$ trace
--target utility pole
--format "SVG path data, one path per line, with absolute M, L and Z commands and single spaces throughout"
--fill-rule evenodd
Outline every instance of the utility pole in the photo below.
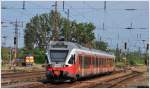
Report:
M 106 1 L 104 1 L 104 12 L 106 9 Z
M 63 2 L 63 12 L 64 10 L 64 0 Z
M 55 24 L 54 28 L 56 31 L 55 35 L 56 33 L 56 37 L 53 39 L 55 40 L 59 39 L 57 37 L 58 34 L 57 29 L 58 31 L 57 26 L 57 1 L 55 1 Z
M 24 10 L 25 8 L 25 1 L 23 1 L 22 9 Z
M 15 70 L 16 62 L 18 49 L 18 22 L 16 18 L 15 27 L 15 31 L 14 44 L 14 53 L 13 66 L 14 72 Z
M 12 61 L 12 50 L 10 46 L 9 52 L 10 56 L 9 57 L 9 63 L 11 66 L 12 62 L 11 59 Z M 11 68 L 12 67 L 10 67 L 10 68 Z
M 69 9 L 67 9 L 67 18 L 69 21 L 69 15 L 70 13 Z
M 104 32 L 105 29 L 105 25 L 103 21 L 102 28 Z
M 18 27 L 23 27 L 23 21 L 17 21 L 17 18 L 15 22 L 11 21 L 12 22 L 2 22 L 2 25 L 4 23 L 8 23 L 14 25 L 15 26 L 15 30 L 14 43 L 14 50 L 13 48 L 14 55 L 13 60 L 11 65 L 11 67 L 13 63 L 14 70 L 15 72 L 16 60 L 17 56 L 18 42 L 18 29 L 19 31 Z M 17 24 L 20 23 L 21 23 L 21 25 Z M 12 54 L 12 53 L 13 52 L 9 53 Z M 9 57 L 11 58 L 13 57 Z M 7 27 L 8 27 L 8 26 L 7 25 Z M 5 39 L 5 41 L 6 41 L 6 40 Z M 11 60 L 12 59 L 10 59 L 10 60 Z
M 119 62 L 120 61 L 119 56 L 119 51 L 118 44 L 117 42 L 116 53 L 116 62 Z
M 66 41 L 70 40 L 70 31 L 69 27 L 70 29 L 69 22 L 69 16 L 70 12 L 68 8 L 67 10 L 67 14 L 66 12 L 67 16 L 67 23 L 66 36 Z
M 51 5 L 55 7 L 54 14 L 54 24 L 52 34 L 52 40 L 56 41 L 57 39 L 58 41 L 59 37 L 58 31 L 59 33 L 58 28 L 58 18 L 57 13 L 58 15 L 57 10 L 57 1 L 55 1 L 55 5 Z

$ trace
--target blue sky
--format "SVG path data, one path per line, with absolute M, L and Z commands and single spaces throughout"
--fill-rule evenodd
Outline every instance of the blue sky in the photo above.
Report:
M 97 41 L 101 36 L 101 39 L 107 42 L 108 42 L 110 48 L 116 48 L 118 42 L 119 48 L 123 49 L 124 47 L 124 42 L 128 42 L 128 47 L 130 51 L 137 50 L 139 49 L 139 47 L 144 50 L 144 44 L 148 43 L 149 33 L 149 29 L 148 31 L 149 25 L 148 21 L 149 17 L 148 6 L 148 1 L 107 1 L 106 5 L 106 9 L 104 12 L 104 2 L 102 1 L 65 1 L 65 11 L 70 10 L 70 20 L 75 20 L 78 22 L 92 22 L 96 27 L 95 32 L 94 30 Z M 22 7 L 22 2 L 20 1 L 3 1 L 1 6 L 9 9 L 2 9 L 1 12 L 1 20 L 8 23 L 1 24 L 3 25 L 1 26 L 6 26 L 7 25 L 9 27 L 2 27 L 1 32 L 1 36 L 6 36 L 8 37 L 4 40 L 2 37 L 2 43 L 6 41 L 6 47 L 10 47 L 9 46 L 13 47 L 14 27 L 12 24 L 9 24 L 10 21 L 15 21 L 16 19 L 21 22 L 23 21 L 24 26 L 19 28 L 19 47 L 23 47 L 24 45 L 24 41 L 23 43 L 24 37 L 23 30 L 25 26 L 26 23 L 30 21 L 31 18 L 37 14 L 48 13 L 53 9 L 55 8 L 51 6 L 55 3 L 52 1 L 26 1 L 25 4 L 25 10 L 21 9 Z M 59 1 L 58 4 L 58 11 L 65 17 L 67 16 L 63 10 L 62 5 L 63 5 L 61 1 Z M 129 27 L 132 22 L 132 27 L 136 29 L 123 29 Z M 126 9 L 137 9 L 135 10 L 124 10 Z M 146 40 L 143 44 L 142 40 Z M 104 31 L 103 28 L 103 22 L 104 24 Z M 146 28 L 144 29 L 138 29 L 140 28 Z

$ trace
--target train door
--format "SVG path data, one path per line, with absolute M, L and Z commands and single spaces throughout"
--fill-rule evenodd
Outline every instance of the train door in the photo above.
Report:
M 80 55 L 79 56 L 79 65 L 80 63 L 79 68 L 79 72 L 80 76 L 82 76 L 83 78 L 84 74 L 84 56 Z
M 84 76 L 89 76 L 87 75 L 91 74 L 92 70 L 91 65 L 91 56 L 88 55 L 84 55 L 84 61 L 83 59 L 84 63 Z

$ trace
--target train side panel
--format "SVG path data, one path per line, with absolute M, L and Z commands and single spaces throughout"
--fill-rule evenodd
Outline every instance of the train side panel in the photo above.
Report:
M 103 74 L 108 72 L 112 72 L 113 70 L 113 58 L 108 57 L 106 56 L 96 55 L 92 55 L 87 53 L 87 54 L 85 53 L 81 53 L 83 54 L 77 54 L 77 62 L 78 68 L 77 66 L 78 72 L 76 73 L 80 75 L 80 77 L 85 77 L 93 75 Z

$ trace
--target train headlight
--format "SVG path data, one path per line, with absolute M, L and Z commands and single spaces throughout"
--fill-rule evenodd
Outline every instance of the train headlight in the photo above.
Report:
M 70 65 L 64 65 L 64 67 L 68 67 Z

